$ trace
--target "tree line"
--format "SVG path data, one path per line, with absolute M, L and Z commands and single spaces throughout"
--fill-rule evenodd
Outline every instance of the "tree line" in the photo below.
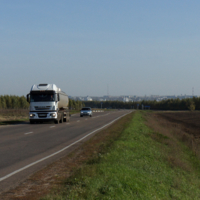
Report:
M 1 95 L 0 98 L 0 109 L 28 109 L 29 107 L 29 103 L 27 101 L 25 96 L 6 95 Z M 83 102 L 76 100 L 69 99 L 69 108 L 72 109 L 78 110 L 85 106 Z
M 83 101 L 69 99 L 69 109 L 75 110 L 79 110 L 86 105 L 82 102 Z
M 1 95 L 0 98 L 0 109 L 27 109 L 29 106 L 29 104 L 24 96 L 7 95 Z
M 105 108 L 110 109 L 108 108 L 117 109 L 140 109 L 144 108 L 144 109 L 161 110 L 200 110 L 200 98 L 198 97 L 194 97 L 192 98 L 182 99 L 176 98 L 178 99 L 170 99 L 159 101 L 153 100 L 145 100 L 137 102 L 132 102 L 112 101 L 106 101 L 102 102 L 98 101 L 84 101 L 84 103 L 86 107 L 99 108 Z
M 200 110 L 200 98 L 198 97 L 192 97 L 194 98 L 180 99 L 169 99 L 160 101 L 156 101 L 156 100 L 152 101 L 148 100 L 148 101 L 144 100 L 139 102 L 133 102 L 111 101 L 103 101 L 105 102 L 97 101 L 81 101 L 69 99 L 69 108 L 71 109 L 78 110 L 82 108 L 83 107 L 102 108 L 123 109 L 142 109 L 142 107 L 147 109 L 149 108 L 153 110 Z M 29 108 L 29 104 L 26 100 L 26 96 L 5 95 L 1 95 L 0 98 L 0 109 L 27 109 Z

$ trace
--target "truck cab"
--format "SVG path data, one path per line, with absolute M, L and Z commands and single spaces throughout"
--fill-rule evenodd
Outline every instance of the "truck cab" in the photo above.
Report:
M 69 101 L 68 96 L 59 88 L 54 84 L 41 84 L 37 85 L 32 86 L 29 94 L 27 94 L 27 100 L 30 104 L 29 111 L 29 119 L 31 124 L 37 122 L 52 121 L 56 123 L 60 123 L 67 121 L 69 121 L 69 111 L 68 107 Z

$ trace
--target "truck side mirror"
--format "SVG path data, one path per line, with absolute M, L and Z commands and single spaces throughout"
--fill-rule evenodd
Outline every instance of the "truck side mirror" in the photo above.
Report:
M 30 103 L 30 94 L 27 94 L 27 102 Z
M 57 98 L 57 100 L 60 101 L 60 97 L 58 93 Z

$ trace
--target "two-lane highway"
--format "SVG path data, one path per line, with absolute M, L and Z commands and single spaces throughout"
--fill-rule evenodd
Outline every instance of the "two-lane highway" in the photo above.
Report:
M 0 127 L 0 190 L 1 192 L 15 186 L 32 174 L 42 168 L 61 157 L 66 155 L 78 146 L 82 142 L 87 139 L 95 133 L 100 130 L 106 127 L 123 116 L 131 112 L 126 110 L 120 110 L 122 111 L 102 112 L 93 113 L 93 117 L 80 117 L 79 114 L 76 114 L 71 117 L 70 122 L 66 122 L 61 124 L 46 123 L 40 124 L 27 124 L 15 125 Z

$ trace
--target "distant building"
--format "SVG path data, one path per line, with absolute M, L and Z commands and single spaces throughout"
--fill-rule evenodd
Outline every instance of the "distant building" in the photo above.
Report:
M 108 96 L 110 95 L 102 96 L 94 96 L 90 97 L 88 96 L 84 97 L 76 96 L 78 97 L 70 96 L 68 97 L 71 99 L 83 101 L 102 101 L 100 102 L 107 101 L 114 101 L 131 102 L 135 102 L 144 100 L 155 101 L 153 100 L 160 101 L 170 99 L 175 99 L 179 98 L 181 101 L 181 99 L 197 97 L 196 95 L 188 95 L 184 94 L 186 95 L 164 95 L 158 96 L 160 95 L 141 96 L 131 95 L 133 96 L 128 95 L 124 96 L 125 95 L 117 96 Z
M 106 99 L 100 98 L 99 97 L 99 101 L 108 101 Z
M 88 96 L 83 99 L 86 101 L 92 101 L 94 100 L 90 97 Z
M 131 100 L 127 97 L 123 97 L 123 102 L 129 102 Z
M 84 101 L 84 98 L 82 97 L 77 97 L 76 100 L 83 101 Z

